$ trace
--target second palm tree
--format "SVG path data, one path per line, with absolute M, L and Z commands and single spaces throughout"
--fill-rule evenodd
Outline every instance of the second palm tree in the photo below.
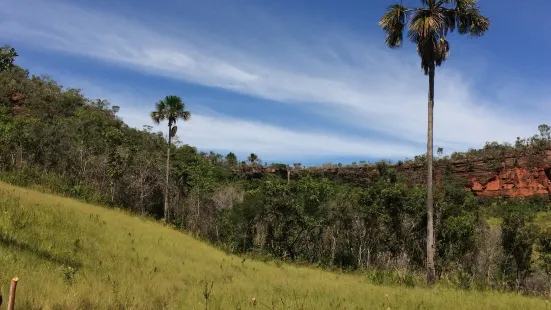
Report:
M 169 219 L 169 186 L 170 164 L 170 154 L 172 139 L 175 135 L 177 131 L 177 126 L 175 126 L 176 122 L 180 119 L 187 122 L 191 117 L 191 113 L 185 110 L 185 105 L 180 97 L 171 95 L 172 96 L 168 96 L 156 103 L 155 110 L 151 114 L 152 119 L 155 124 L 159 124 L 163 121 L 168 120 L 168 125 L 169 129 L 168 134 L 168 141 L 166 165 L 166 179 L 165 188 L 164 215 L 163 219 L 166 223 Z

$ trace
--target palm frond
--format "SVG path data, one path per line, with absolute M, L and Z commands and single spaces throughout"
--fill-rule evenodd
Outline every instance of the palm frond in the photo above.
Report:
M 152 121 L 156 124 L 160 124 L 160 123 L 163 119 L 159 112 L 155 111 L 153 111 L 152 113 L 151 111 L 151 115 Z
M 430 7 L 432 3 L 431 2 L 431 0 L 420 0 L 421 4 L 422 5 L 428 7 Z M 433 3 L 434 1 L 434 0 L 432 1 Z
M 155 106 L 155 110 L 158 112 L 166 111 L 167 107 L 166 101 L 162 100 L 161 100 L 157 102 Z
M 440 0 L 436 3 L 436 7 L 441 7 L 446 4 L 458 7 L 456 6 L 475 6 L 477 2 L 477 0 Z
M 386 36 L 385 41 L 389 48 L 398 48 L 402 46 L 403 40 L 403 35 L 404 29 L 408 19 L 408 13 L 407 8 L 399 4 L 395 4 L 388 7 L 386 12 L 383 16 L 379 22 L 379 26 L 386 32 Z
M 409 26 L 408 35 L 409 39 L 414 43 L 418 43 L 423 41 L 430 40 L 433 38 L 438 38 L 439 34 L 440 34 L 445 22 L 444 15 L 435 13 L 433 10 L 426 9 L 415 12 L 412 18 Z
M 441 66 L 442 63 L 448 58 L 450 51 L 450 47 L 449 43 L 445 38 L 444 36 L 441 36 L 438 42 L 435 46 L 435 56 L 434 58 L 436 66 Z
M 187 111 L 182 111 L 179 116 L 179 118 L 184 119 L 182 120 L 187 121 L 191 119 L 191 112 Z
M 162 100 L 161 100 L 156 103 L 155 104 L 155 111 L 162 111 L 166 110 L 166 102 L 165 102 Z
M 434 9 L 426 9 L 418 11 L 413 16 L 409 27 L 408 34 L 409 40 L 417 44 L 417 51 L 421 59 L 421 65 L 425 74 L 429 74 L 429 69 L 433 66 L 439 66 L 447 59 L 450 50 L 449 43 L 445 38 L 447 34 L 455 29 L 455 11 L 444 8 L 438 8 Z
M 444 21 L 444 26 L 441 33 L 444 36 L 448 34 L 448 32 L 453 32 L 455 29 L 457 19 L 456 17 L 457 15 L 455 10 L 440 8 L 439 10 L 442 15 L 443 15 Z
M 159 123 L 167 118 L 167 109 L 166 102 L 162 100 L 157 102 L 155 106 L 155 110 L 151 113 L 151 117 L 153 121 L 155 124 L 159 124 Z
M 166 96 L 164 100 L 165 101 L 168 108 L 172 110 L 180 110 L 182 107 L 183 103 L 182 99 L 178 96 L 170 95 L 171 96 Z
M 479 37 L 486 33 L 490 27 L 491 24 L 490 19 L 480 14 L 480 10 L 478 7 L 472 6 L 473 7 L 461 8 L 461 10 L 458 6 L 457 13 L 457 26 L 459 34 L 467 34 L 474 37 Z
M 458 7 L 473 7 L 477 5 L 478 0 L 453 0 L 454 4 Z

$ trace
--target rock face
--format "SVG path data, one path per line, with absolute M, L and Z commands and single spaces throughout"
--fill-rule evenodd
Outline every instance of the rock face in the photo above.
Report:
M 497 196 L 512 197 L 523 197 L 537 195 L 547 195 L 551 194 L 551 150 L 546 150 L 537 155 L 524 153 L 518 154 L 509 154 L 505 156 L 499 161 L 494 161 L 493 165 L 488 166 L 489 160 L 480 160 L 469 162 L 456 162 L 452 164 L 454 173 L 466 181 L 466 189 L 472 191 L 476 196 L 491 197 Z
M 551 195 L 551 148 L 535 155 L 521 152 L 517 154 L 507 154 L 500 159 L 463 159 L 444 163 L 440 161 L 435 161 L 435 182 L 439 184 L 446 169 L 465 181 L 465 189 L 471 191 L 477 196 L 486 197 L 502 196 L 507 197 L 523 197 L 537 195 Z M 291 171 L 291 178 L 296 179 L 307 172 L 315 177 L 323 177 L 328 178 L 338 183 L 349 183 L 362 186 L 370 183 L 374 174 L 379 173 L 375 166 L 350 166 L 338 167 L 334 165 L 325 165 L 326 166 Z M 413 184 L 423 184 L 425 179 L 425 164 L 404 164 L 394 166 L 407 181 Z M 280 169 L 254 167 L 255 174 L 272 173 L 287 177 L 287 172 Z
M 449 165 L 451 172 L 465 181 L 465 189 L 473 192 L 476 196 L 487 197 L 503 196 L 504 197 L 523 197 L 537 195 L 547 195 L 551 194 L 551 150 L 546 150 L 536 155 L 527 153 L 509 154 L 503 156 L 501 160 L 490 159 L 462 160 L 451 162 Z M 425 167 L 420 165 L 413 167 L 413 166 L 397 168 L 403 172 L 407 179 L 414 179 L 416 183 L 423 182 Z M 435 179 L 437 183 L 441 180 L 442 173 L 444 168 L 436 164 L 435 171 Z
M 527 155 L 521 155 L 517 157 L 509 156 L 502 161 L 500 166 L 497 170 L 481 169 L 470 172 L 464 171 L 458 171 L 458 175 L 464 177 L 470 184 L 467 189 L 471 190 L 478 196 L 490 197 L 494 196 L 515 197 L 523 197 L 537 195 L 547 195 L 551 194 L 551 150 L 546 150 L 543 154 L 534 159 Z

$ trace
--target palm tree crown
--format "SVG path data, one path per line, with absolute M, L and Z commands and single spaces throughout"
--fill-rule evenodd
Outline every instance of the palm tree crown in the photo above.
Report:
M 426 75 L 429 73 L 429 68 L 441 65 L 449 55 L 450 47 L 449 43 L 446 39 L 447 34 L 457 29 L 460 34 L 465 34 L 475 37 L 483 35 L 490 27 L 490 20 L 486 17 L 482 16 L 477 5 L 478 0 L 421 0 L 421 8 L 408 8 L 400 4 L 395 4 L 388 7 L 387 11 L 378 23 L 386 33 L 386 43 L 391 48 L 397 48 L 402 47 L 404 31 L 408 25 L 408 37 L 410 41 L 416 44 L 418 53 L 421 58 L 421 65 Z
M 167 96 L 162 100 L 156 103 L 155 111 L 151 112 L 151 116 L 154 123 L 158 124 L 163 121 L 168 120 L 170 126 L 176 123 L 178 119 L 182 119 L 187 122 L 191 117 L 191 113 L 185 110 L 185 105 L 180 97 L 171 95 L 172 96 Z

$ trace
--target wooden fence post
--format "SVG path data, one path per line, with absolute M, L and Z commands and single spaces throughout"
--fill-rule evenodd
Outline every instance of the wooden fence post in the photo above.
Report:
M 8 310 L 14 310 L 15 300 L 16 288 L 18 280 L 18 277 L 14 277 L 11 281 L 10 292 L 8 303 Z

